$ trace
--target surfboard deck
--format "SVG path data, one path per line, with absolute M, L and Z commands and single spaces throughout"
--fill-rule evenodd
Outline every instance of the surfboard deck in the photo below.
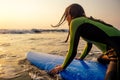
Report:
M 59 73 L 62 79 L 67 80 L 104 80 L 105 75 L 107 67 L 106 65 L 101 64 L 97 62 L 90 61 L 80 60 L 73 60 L 69 66 L 64 70 Z M 37 52 L 28 52 L 27 54 L 27 58 L 31 63 L 32 64 L 40 69 L 45 70 L 48 72 L 52 69 L 57 65 L 62 64 L 64 59 L 66 59 L 62 56 L 54 55 L 45 53 Z

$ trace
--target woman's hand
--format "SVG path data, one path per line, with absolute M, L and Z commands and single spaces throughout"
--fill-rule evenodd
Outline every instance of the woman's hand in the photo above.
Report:
M 76 57 L 73 59 L 80 60 L 80 58 L 78 57 Z
M 54 75 L 59 73 L 59 72 L 63 70 L 62 66 L 61 65 L 57 65 L 56 67 L 52 69 L 49 73 L 50 74 Z
M 75 57 L 76 60 L 84 60 L 79 57 Z

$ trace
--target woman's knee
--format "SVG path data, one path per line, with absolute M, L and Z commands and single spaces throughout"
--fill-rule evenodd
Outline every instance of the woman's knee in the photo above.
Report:
M 97 58 L 97 61 L 103 64 L 109 64 L 110 61 L 109 60 L 108 56 L 103 54 L 101 55 Z

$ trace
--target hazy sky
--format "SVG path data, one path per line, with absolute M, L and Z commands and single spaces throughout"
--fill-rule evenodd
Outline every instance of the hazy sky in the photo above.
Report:
M 82 5 L 85 11 L 87 16 L 92 16 L 98 19 L 104 20 L 104 21 L 113 25 L 120 28 L 120 0 L 0 0 L 0 29 L 23 29 L 40 28 L 51 28 L 50 25 L 53 24 L 53 25 L 58 23 L 59 20 L 63 14 L 66 7 L 73 3 L 78 3 Z M 60 28 L 66 28 L 69 26 L 64 25 Z

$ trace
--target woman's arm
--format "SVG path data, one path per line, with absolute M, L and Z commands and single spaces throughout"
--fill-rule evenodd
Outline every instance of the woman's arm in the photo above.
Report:
M 84 50 L 80 56 L 79 59 L 83 60 L 88 54 L 90 51 L 92 47 L 92 43 L 87 43 L 87 44 L 84 49 Z
M 77 49 L 80 37 L 80 33 L 81 34 L 77 29 L 78 29 L 78 26 L 74 25 L 74 23 L 72 23 L 70 27 L 70 42 L 68 52 L 62 65 L 63 69 L 65 69 L 72 61 L 75 57 L 77 53 Z

